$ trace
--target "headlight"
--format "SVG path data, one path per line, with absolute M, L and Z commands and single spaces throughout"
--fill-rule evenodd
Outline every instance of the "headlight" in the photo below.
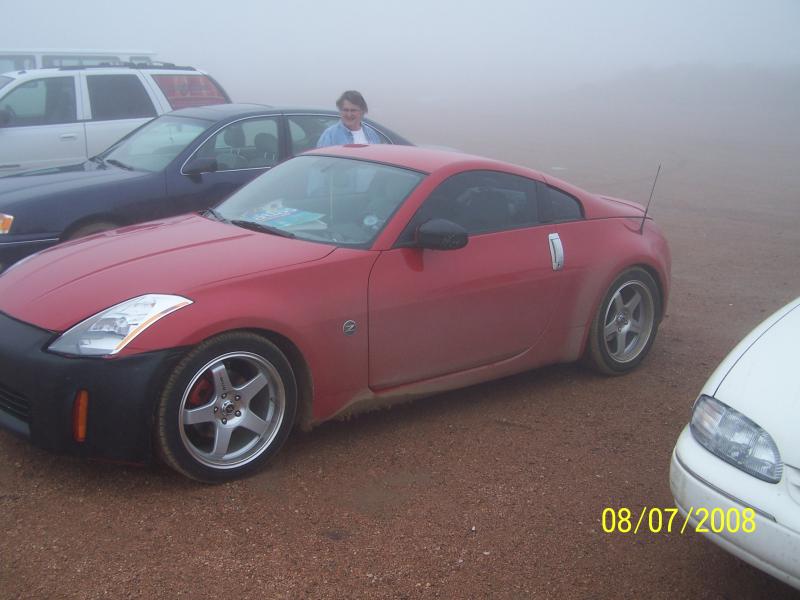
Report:
M 9 233 L 14 219 L 15 218 L 11 215 L 0 213 L 0 235 Z
M 781 479 L 783 468 L 778 449 L 771 436 L 762 428 L 742 414 L 712 397 L 701 395 L 695 404 L 690 427 L 695 439 L 710 452 L 747 473 L 770 483 L 778 483 Z
M 50 345 L 49 350 L 63 354 L 78 356 L 102 356 L 116 354 L 147 328 L 166 315 L 192 303 L 189 299 L 172 295 L 148 294 L 121 303 L 103 311 L 71 328 Z

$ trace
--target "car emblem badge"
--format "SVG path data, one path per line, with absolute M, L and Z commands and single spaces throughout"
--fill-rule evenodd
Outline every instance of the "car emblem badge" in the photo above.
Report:
M 343 325 L 342 330 L 345 336 L 350 336 L 355 334 L 357 329 L 357 323 L 353 320 L 347 320 Z

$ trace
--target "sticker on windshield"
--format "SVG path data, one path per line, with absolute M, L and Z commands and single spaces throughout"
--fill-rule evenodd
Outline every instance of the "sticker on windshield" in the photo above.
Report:
M 299 210 L 294 208 L 283 207 L 279 208 L 262 208 L 249 211 L 243 215 L 244 218 L 262 224 L 280 228 L 296 227 L 320 220 L 325 214 Z

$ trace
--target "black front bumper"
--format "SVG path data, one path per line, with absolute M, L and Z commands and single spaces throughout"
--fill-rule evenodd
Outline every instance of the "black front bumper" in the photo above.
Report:
M 45 350 L 57 335 L 22 322 L 0 313 L 0 426 L 29 439 L 34 445 L 56 452 L 131 462 L 148 462 L 152 457 L 152 427 L 156 403 L 166 375 L 182 354 L 182 349 L 173 349 L 120 358 L 71 358 L 50 353 Z M 89 391 L 87 434 L 84 442 L 76 442 L 73 437 L 72 417 L 74 400 L 80 390 Z

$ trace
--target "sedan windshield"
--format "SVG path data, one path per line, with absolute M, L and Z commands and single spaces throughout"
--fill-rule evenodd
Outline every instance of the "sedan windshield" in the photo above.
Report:
M 421 173 L 397 167 L 358 160 L 320 156 L 300 156 L 271 170 L 241 189 L 216 208 L 216 214 L 228 221 L 241 225 L 244 221 L 266 226 L 263 230 L 268 233 L 267 229 L 279 230 L 299 239 L 344 245 L 365 247 L 371 243 L 403 201 L 424 177 Z
M 158 171 L 163 169 L 193 141 L 212 124 L 208 121 L 167 115 L 156 118 L 137 130 L 100 156 L 106 162 L 129 170 Z

